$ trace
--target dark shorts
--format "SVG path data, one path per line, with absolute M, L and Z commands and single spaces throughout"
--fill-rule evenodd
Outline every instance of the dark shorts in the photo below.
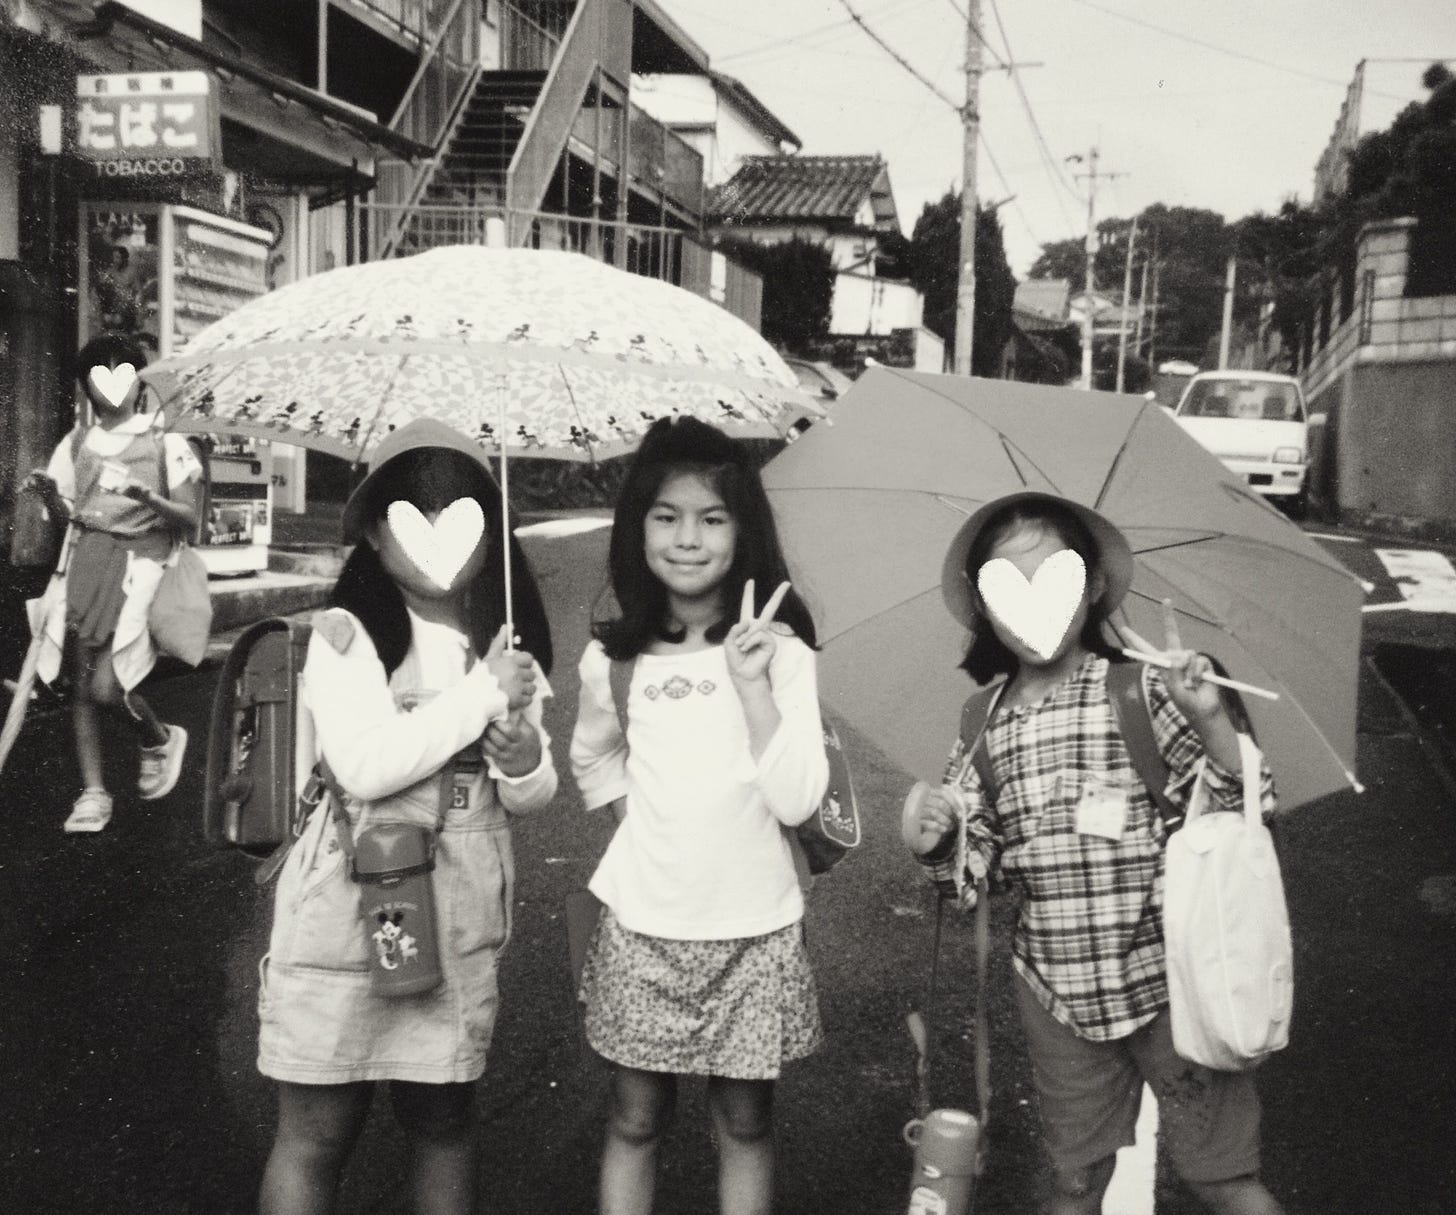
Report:
M 1108 1043 L 1083 1039 L 1041 1007 L 1027 984 L 1018 977 L 1014 984 L 1031 1060 L 1048 1150 L 1058 1171 L 1072 1171 L 1093 1165 L 1133 1142 L 1144 1082 L 1158 1099 L 1160 1136 L 1181 1176 L 1191 1183 L 1215 1183 L 1259 1172 L 1259 1138 L 1260 1106 L 1250 1073 L 1217 1072 L 1178 1057 L 1173 1048 L 1168 1011 L 1131 1035 Z

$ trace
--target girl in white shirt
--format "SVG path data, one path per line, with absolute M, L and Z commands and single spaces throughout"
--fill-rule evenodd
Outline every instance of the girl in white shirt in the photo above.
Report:
M 68 833 L 101 831 L 112 817 L 112 797 L 104 785 L 99 710 L 134 732 L 140 745 L 137 793 L 145 801 L 167 796 L 178 780 L 188 739 L 183 727 L 162 722 L 135 689 L 153 668 L 157 656 L 147 616 L 172 550 L 197 527 L 201 466 L 184 436 L 165 434 L 160 414 L 137 411 L 142 385 L 137 375 L 147 364 L 145 353 L 131 337 L 106 333 L 86 344 L 78 354 L 77 377 L 93 409 L 94 425 L 79 425 L 57 445 L 45 470 L 32 471 L 24 485 L 40 494 L 49 513 L 69 524 L 60 561 L 44 595 L 29 605 L 33 633 L 41 639 L 36 673 L 44 682 L 53 683 L 67 655 L 73 687 L 73 726 L 83 788 L 63 826 Z
M 399 1156 L 420 1215 L 473 1215 L 477 1208 L 473 1084 L 483 1073 L 498 1007 L 497 960 L 510 935 L 514 875 L 509 818 L 549 803 L 558 785 L 540 715 L 552 649 L 541 599 L 517 542 L 511 537 L 515 622 L 524 648 L 505 652 L 500 495 L 481 450 L 466 437 L 428 418 L 397 429 L 375 451 L 370 474 L 344 508 L 344 540 L 357 543 L 333 593 L 333 608 L 316 617 L 301 681 L 301 771 L 322 758 L 344 796 L 339 807 L 329 795 L 313 813 L 280 873 L 268 953 L 261 968 L 259 1070 L 278 1082 L 279 1123 L 262 1184 L 261 1215 L 301 1215 L 331 1211 L 340 1174 L 366 1117 L 377 1081 L 388 1081 L 393 1112 L 404 1133 Z M 425 826 L 434 839 L 432 885 L 441 982 L 423 993 L 391 998 L 370 989 L 371 939 L 360 916 L 361 888 L 352 878 L 343 843 L 389 822 Z
M 821 1040 L 816 994 L 800 928 L 804 906 L 785 832 L 807 819 L 824 795 L 828 772 L 817 700 L 813 624 L 802 601 L 790 588 L 770 506 L 747 450 L 709 425 L 684 417 L 653 424 L 634 460 L 616 508 L 610 551 L 611 580 L 622 615 L 599 626 L 580 663 L 582 690 L 570 758 L 588 810 L 609 805 L 620 825 L 589 886 L 605 906 L 589 948 L 580 990 L 589 1042 L 614 1066 L 600 1189 L 603 1215 L 650 1212 L 658 1146 L 673 1113 L 677 1074 L 705 1074 L 720 1154 L 720 1201 L 723 1212 L 762 1212 L 770 1207 L 773 1176 L 772 1096 L 783 1063 L 810 1054 Z M 613 692 L 613 663 L 628 690 L 620 707 Z

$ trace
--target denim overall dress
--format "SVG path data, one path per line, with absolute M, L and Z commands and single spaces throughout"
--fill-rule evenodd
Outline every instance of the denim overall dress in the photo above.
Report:
M 476 744 L 456 755 L 452 803 L 445 808 L 432 877 L 443 982 L 431 992 L 405 997 L 381 997 L 370 993 L 369 952 L 372 948 L 359 912 L 361 887 L 351 878 L 326 797 L 313 814 L 279 874 L 269 951 L 260 964 L 260 1072 L 277 1080 L 317 1084 L 390 1079 L 436 1083 L 473 1081 L 483 1073 L 498 1009 L 497 959 L 510 934 L 514 868 L 508 820 Z M 365 803 L 349 797 L 347 811 L 354 838 L 372 823 L 404 822 L 433 828 L 440 821 L 441 783 L 438 772 L 389 797 Z M 398 707 L 404 712 L 433 692 L 419 687 L 420 660 L 414 646 L 389 681 Z

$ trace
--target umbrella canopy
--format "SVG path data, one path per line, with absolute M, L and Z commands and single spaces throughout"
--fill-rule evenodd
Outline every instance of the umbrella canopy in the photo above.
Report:
M 197 334 L 180 355 L 151 365 L 142 376 L 159 391 L 170 423 L 179 430 L 223 431 L 291 443 L 357 460 L 389 431 L 419 417 L 435 417 L 496 450 L 503 436 L 512 454 L 588 460 L 630 452 L 656 417 L 688 413 L 742 437 L 787 435 L 796 419 L 823 412 L 798 388 L 795 374 L 757 333 L 718 305 L 683 289 L 568 252 L 460 246 L 328 271 L 255 299 Z
M 815 426 L 765 467 L 764 474 L 798 586 L 823 620 L 820 686 L 831 705 L 908 772 L 927 777 L 939 774 L 956 732 L 960 706 L 973 687 L 958 668 L 969 638 L 942 601 L 941 564 L 952 538 L 971 512 L 990 500 L 1025 488 L 1055 493 L 1096 509 L 1124 531 L 1136 558 L 1131 590 L 1115 617 L 1147 637 L 1162 638 L 1161 603 L 1172 599 L 1184 644 L 1215 657 L 1238 679 L 1280 692 L 1279 702 L 1249 699 L 1247 706 L 1287 809 L 1354 784 L 1355 704 L 1362 587 L 1351 574 L 1186 435 L 1159 407 L 1141 398 L 986 380 L 871 369 L 835 407 L 835 427 Z

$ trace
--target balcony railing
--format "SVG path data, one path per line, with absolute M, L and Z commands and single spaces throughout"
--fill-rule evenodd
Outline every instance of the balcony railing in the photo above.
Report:
M 451 4 L 451 0 L 349 0 L 350 7 L 362 10 L 401 34 L 422 43 L 427 41 L 432 31 L 438 28 Z
M 513 247 L 575 251 L 611 264 L 620 264 L 629 271 L 665 281 L 707 298 L 713 298 L 711 275 L 712 252 L 690 232 L 665 226 L 624 223 L 544 212 L 437 205 L 400 206 L 368 202 L 357 206 L 361 230 L 358 246 L 362 260 L 416 253 L 443 246 L 487 244 L 494 221 L 503 224 L 507 243 Z M 758 276 L 729 260 L 724 308 L 758 328 L 761 293 Z
M 548 71 L 560 46 L 574 8 L 572 3 L 531 4 L 519 1 L 502 5 L 500 18 L 501 66 L 506 71 Z

